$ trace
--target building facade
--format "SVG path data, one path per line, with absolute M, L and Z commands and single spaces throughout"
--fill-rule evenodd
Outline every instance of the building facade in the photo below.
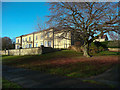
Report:
M 72 35 L 70 31 L 66 29 L 65 30 L 63 29 L 59 30 L 61 29 L 58 30 L 54 28 L 48 28 L 50 29 L 39 31 L 40 32 L 29 33 L 31 34 L 22 35 L 18 37 L 16 37 L 16 43 L 15 47 L 16 49 L 23 48 L 30 48 L 41 47 L 41 45 L 44 45 L 44 47 L 61 48 L 67 48 L 72 45 L 74 45 L 74 40 Z M 94 40 L 94 42 L 97 41 L 102 42 L 108 40 L 107 35 L 104 35 L 104 36 L 97 38 L 99 39 Z
M 104 35 L 94 40 L 95 43 L 95 41 L 102 42 L 109 40 L 108 39 L 107 35 Z
M 51 28 L 46 30 L 41 31 L 28 34 L 17 37 L 16 38 L 16 43 L 15 48 L 18 49 L 22 47 L 23 48 L 28 48 L 41 47 L 39 46 L 44 45 L 44 47 L 60 48 L 69 48 L 67 47 L 71 46 L 71 34 L 70 32 L 66 32 L 66 33 L 63 31 L 53 29 L 55 28 Z

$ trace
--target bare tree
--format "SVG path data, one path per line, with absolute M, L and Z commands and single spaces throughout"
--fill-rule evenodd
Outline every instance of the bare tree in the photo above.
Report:
M 116 2 L 51 2 L 50 4 L 51 6 L 50 10 L 52 15 L 48 16 L 49 18 L 48 24 L 52 22 L 56 25 L 53 25 L 57 27 L 59 26 L 64 28 L 68 28 L 69 30 L 67 31 L 71 31 L 75 39 L 79 38 L 83 40 L 82 48 L 84 53 L 84 56 L 89 57 L 90 57 L 89 52 L 89 44 L 94 40 L 100 36 L 104 35 L 106 33 L 111 32 L 109 31 L 118 33 L 118 3 Z

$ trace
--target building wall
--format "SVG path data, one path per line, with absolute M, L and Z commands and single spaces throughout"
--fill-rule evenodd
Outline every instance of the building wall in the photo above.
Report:
M 39 46 L 44 45 L 46 47 L 51 47 L 54 48 L 52 47 L 57 48 L 68 48 L 71 44 L 71 38 L 70 34 L 71 36 L 70 32 L 68 32 L 66 37 L 67 39 L 62 38 L 58 38 L 58 35 L 59 37 L 62 33 L 63 35 L 63 32 L 54 32 L 53 29 L 52 29 L 45 31 L 37 32 L 33 34 L 32 32 L 32 34 L 24 35 L 22 37 L 22 48 L 30 48 L 29 45 L 30 43 L 31 45 L 31 47 L 41 47 Z M 18 38 L 20 43 L 21 41 L 21 37 L 17 37 L 16 40 L 16 49 L 18 49 L 17 46 L 21 47 L 20 46 L 20 44 L 18 44 Z M 31 41 L 29 41 L 29 37 L 31 37 Z M 27 37 L 27 42 L 26 40 Z

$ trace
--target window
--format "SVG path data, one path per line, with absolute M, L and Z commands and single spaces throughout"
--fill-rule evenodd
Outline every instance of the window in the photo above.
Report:
M 50 34 L 50 33 L 48 31 L 47 36 L 48 38 Z
M 43 45 L 43 42 L 41 42 L 41 45 Z
M 31 41 L 31 37 L 29 37 L 29 41 Z
M 25 48 L 27 48 L 27 45 L 25 45 Z
M 22 48 L 24 48 L 24 45 L 22 45 Z
M 45 47 L 47 47 L 47 41 L 45 41 Z
M 32 46 L 32 44 L 29 44 L 29 48 L 33 47 Z
M 48 47 L 51 47 L 51 41 L 48 41 Z
M 37 39 L 37 34 L 36 36 L 36 41 Z
M 17 46 L 17 49 L 19 49 L 19 46 Z M 18 38 L 18 40 L 19 40 L 19 39 Z
M 41 39 L 43 39 L 43 35 L 41 33 Z
M 19 40 L 18 38 L 18 42 L 19 44 Z
M 27 44 L 27 48 L 29 48 L 29 44 Z
M 24 43 L 24 39 L 23 37 L 23 41 Z
M 27 37 L 26 40 L 27 42 Z
M 38 44 L 36 42 L 36 47 L 38 47 Z

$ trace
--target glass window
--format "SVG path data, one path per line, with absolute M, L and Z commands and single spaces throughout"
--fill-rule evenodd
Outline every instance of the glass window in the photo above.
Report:
M 32 44 L 29 44 L 29 48 L 33 47 L 32 46 Z
M 41 39 L 43 39 L 43 35 L 41 33 Z
M 18 42 L 19 44 L 19 40 L 18 38 Z
M 48 31 L 47 36 L 48 38 L 50 34 L 50 33 Z
M 19 46 L 17 46 L 17 49 L 19 49 Z
M 43 45 L 43 42 L 41 42 L 41 45 Z
M 24 45 L 22 45 L 22 48 L 24 48 Z
M 23 41 L 24 43 L 24 39 L 23 37 Z
M 29 48 L 29 44 L 27 44 L 27 48 Z
M 38 44 L 36 42 L 36 47 L 38 47 Z
M 36 41 L 37 39 L 37 34 L 36 36 Z
M 48 41 L 48 47 L 51 47 L 51 41 Z
M 47 41 L 45 41 L 45 47 L 47 47 Z
M 27 42 L 27 37 L 26 40 Z
M 27 45 L 25 45 L 25 48 L 27 48 Z
M 31 41 L 31 37 L 29 37 L 29 41 Z

